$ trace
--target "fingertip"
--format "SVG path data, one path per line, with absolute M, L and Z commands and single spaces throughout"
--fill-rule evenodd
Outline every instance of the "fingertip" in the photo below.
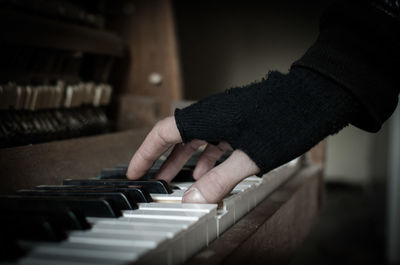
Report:
M 185 203 L 207 203 L 207 201 L 198 189 L 194 187 L 193 187 L 186 191 L 182 199 L 182 202 Z

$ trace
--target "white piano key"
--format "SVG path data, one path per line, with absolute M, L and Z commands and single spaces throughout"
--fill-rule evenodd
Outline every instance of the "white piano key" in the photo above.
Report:
M 22 259 L 17 263 L 20 265 L 96 265 L 100 264 L 96 262 L 83 261 L 79 261 L 63 260 L 56 258 L 57 259 L 53 259 L 42 257 L 31 257 L 29 256 Z
M 62 264 L 87 264 L 110 265 L 114 265 L 123 264 L 127 262 L 126 260 L 122 261 L 120 260 L 116 260 L 108 259 L 100 257 L 98 258 L 94 257 L 74 256 L 66 254 L 67 255 L 55 254 L 39 253 L 31 252 L 27 258 L 21 260 L 20 264 L 57 264 L 55 265 Z
M 152 211 L 140 209 L 136 210 L 127 210 L 123 211 L 123 215 L 124 217 L 147 218 L 162 219 L 177 220 L 194 220 L 194 221 L 206 218 L 206 213 L 202 212 L 186 211 L 178 211 L 166 210 Z
M 121 217 L 117 219 L 105 218 L 98 218 L 92 219 L 95 227 L 98 224 L 107 224 L 111 225 L 126 224 L 132 224 L 139 227 L 148 227 L 150 226 L 156 229 L 167 228 L 171 227 L 176 228 L 181 228 L 185 230 L 181 234 L 177 235 L 178 238 L 173 239 L 178 241 L 182 239 L 184 243 L 183 247 L 179 249 L 178 253 L 172 252 L 173 264 L 180 264 L 188 258 L 188 256 L 194 254 L 196 249 L 198 250 L 200 244 L 205 245 L 207 238 L 204 232 L 205 226 L 206 225 L 205 220 L 200 222 L 196 220 L 185 220 L 163 219 L 154 219 L 154 215 L 153 218 L 145 218 L 125 217 Z M 178 237 L 182 236 L 182 238 Z
M 144 210 L 157 211 L 171 211 L 198 212 L 202 212 L 206 214 L 207 222 L 207 245 L 217 237 L 217 222 L 216 218 L 217 210 L 217 204 L 203 204 L 181 203 L 139 203 L 139 209 Z
M 173 190 L 173 192 L 169 194 L 164 194 L 152 193 L 150 194 L 154 202 L 181 202 L 182 200 L 183 195 L 185 191 L 186 190 Z
M 124 223 L 115 223 L 111 224 L 105 223 L 97 223 L 92 227 L 91 231 L 111 231 L 117 233 L 124 233 L 125 231 L 130 232 L 140 233 L 157 234 L 165 234 L 166 236 L 171 238 L 178 233 L 184 230 L 184 227 L 175 226 L 165 227 L 155 226 L 150 224 L 144 225 L 137 225 L 134 223 Z
M 129 210 L 123 211 L 124 218 L 125 217 L 140 219 L 144 218 L 152 220 L 185 220 L 194 221 L 187 228 L 184 239 L 186 248 L 185 251 L 185 255 L 186 259 L 193 255 L 203 247 L 207 245 L 208 236 L 207 229 L 208 220 L 207 219 L 207 214 L 203 212 L 193 212 L 173 211 L 169 211 L 165 210 L 161 211 L 144 210 L 138 209 L 140 210 Z
M 181 190 L 185 190 L 185 191 L 189 188 L 195 183 L 193 182 L 172 182 L 171 184 L 174 186 L 176 186 L 180 188 Z
M 184 233 L 186 229 L 182 226 L 168 227 L 153 226 L 151 223 L 146 226 L 138 226 L 134 224 L 126 224 L 128 223 L 120 224 L 107 224 L 97 223 L 91 230 L 105 233 L 122 234 L 131 234 L 129 233 L 148 235 L 156 234 L 163 235 L 167 236 L 170 240 L 167 248 L 170 254 L 172 260 L 172 264 L 179 264 L 184 262 L 185 256 L 185 237 Z
M 222 205 L 220 209 L 218 210 L 217 221 L 217 235 L 219 236 L 227 229 L 234 224 L 235 208 L 235 199 L 234 194 L 230 194 L 230 195 L 222 200 Z
M 87 243 L 109 245 L 117 245 L 137 247 L 141 247 L 154 248 L 159 246 L 167 240 L 167 237 L 164 235 L 146 235 L 146 236 L 138 234 L 139 235 L 125 234 L 115 234 L 105 233 L 93 231 L 73 231 L 69 236 L 68 241 L 70 242 Z
M 138 254 L 141 254 L 148 251 L 150 249 L 143 247 L 132 246 L 110 245 L 102 245 L 98 244 L 82 243 L 73 242 L 63 241 L 65 242 L 55 243 L 45 243 L 41 244 L 34 249 L 40 248 L 51 247 L 59 247 L 65 249 L 75 249 L 105 251 L 126 252 L 130 253 L 130 252 Z
M 133 248 L 128 251 L 123 251 L 116 249 L 98 249 L 78 248 L 64 247 L 58 244 L 51 245 L 37 246 L 31 253 L 31 256 L 35 256 L 37 254 L 41 254 L 66 256 L 88 258 L 97 258 L 115 261 L 136 261 L 139 255 L 144 253 L 145 249 L 137 249 L 141 252 L 135 252 Z
M 71 242 L 84 243 L 106 245 L 122 246 L 141 247 L 146 247 L 150 250 L 140 257 L 139 256 L 139 260 L 147 260 L 147 256 L 150 255 L 161 264 L 171 264 L 171 253 L 168 248 L 170 241 L 166 235 L 147 235 L 131 233 L 122 233 L 124 234 L 92 231 L 87 231 L 83 232 L 79 231 L 75 231 L 70 234 L 68 241 Z M 147 261 L 142 261 L 142 263 L 147 263 Z
M 163 203 L 138 203 L 139 209 L 144 210 L 155 210 L 157 211 L 162 210 L 169 211 L 167 210 L 176 211 L 181 211 L 202 212 L 206 213 L 215 214 L 216 212 L 217 204 L 206 204 L 184 203 L 167 203 L 169 204 Z
M 92 220 L 94 224 L 99 223 L 108 223 L 112 224 L 123 223 L 133 223 L 136 225 L 148 225 L 150 224 L 154 226 L 167 227 L 173 226 L 171 227 L 180 226 L 185 227 L 185 230 L 186 229 L 192 225 L 195 224 L 196 220 L 168 220 L 149 218 L 139 218 L 125 217 L 121 217 L 117 219 L 107 218 L 96 218 L 95 222 L 92 218 Z

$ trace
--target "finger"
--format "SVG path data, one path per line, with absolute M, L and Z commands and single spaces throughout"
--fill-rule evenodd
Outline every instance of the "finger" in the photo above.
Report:
M 175 122 L 175 119 L 172 115 L 157 123 L 147 136 L 142 144 L 139 148 L 134 155 L 131 160 L 126 174 L 129 179 L 137 179 L 144 175 L 151 167 L 154 162 L 158 158 L 173 145 L 182 141 L 180 134 Z
M 220 201 L 242 180 L 247 177 L 259 173 L 259 168 L 242 150 L 235 150 L 232 154 L 226 161 L 211 170 L 192 185 L 185 193 L 182 201 L 186 203 L 216 203 Z
M 206 173 L 213 168 L 217 160 L 227 151 L 233 148 L 226 142 L 222 142 L 217 145 L 208 144 L 206 148 L 200 156 L 193 173 L 193 178 L 197 180 Z
M 188 159 L 197 151 L 199 147 L 205 144 L 207 142 L 200 140 L 194 140 L 190 142 L 185 144 L 177 144 L 167 159 L 162 166 L 155 179 L 161 179 L 165 180 L 169 182 L 173 179 L 182 168 Z

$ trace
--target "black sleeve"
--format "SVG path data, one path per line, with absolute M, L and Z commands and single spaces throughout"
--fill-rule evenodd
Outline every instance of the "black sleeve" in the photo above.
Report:
M 183 141 L 187 142 L 193 139 L 202 139 L 213 144 L 223 141 L 228 142 L 233 148 L 243 150 L 258 165 L 262 174 L 301 155 L 327 136 L 337 132 L 348 124 L 351 118 L 357 116 L 357 102 L 346 91 L 336 84 L 327 80 L 309 69 L 293 69 L 287 74 L 282 74 L 278 72 L 270 72 L 266 80 L 241 87 L 233 88 L 206 98 L 182 110 L 175 110 L 175 119 Z
M 328 9 L 322 18 L 320 35 L 316 42 L 301 59 L 293 64 L 288 74 L 282 74 L 278 72 L 270 72 L 266 79 L 246 86 L 226 90 L 225 92 L 213 95 L 186 108 L 175 112 L 176 122 L 184 143 L 194 139 L 202 139 L 214 144 L 225 140 L 234 148 L 243 150 L 260 168 L 262 174 L 302 154 L 327 136 L 336 133 L 351 122 L 362 129 L 373 132 L 377 131 L 395 109 L 400 87 L 396 65 L 399 61 L 398 24 L 396 17 L 384 12 L 372 3 L 364 2 L 352 2 L 335 5 Z
M 320 26 L 320 35 L 315 43 L 302 58 L 293 64 L 292 68 L 301 67 L 311 69 L 334 82 L 338 83 L 354 96 L 364 109 L 351 123 L 358 127 L 367 131 L 377 132 L 393 112 L 396 107 L 400 90 L 399 66 L 400 60 L 400 34 L 399 1 L 381 0 L 383 1 L 349 1 L 342 3 L 337 3 L 326 10 L 321 19 Z

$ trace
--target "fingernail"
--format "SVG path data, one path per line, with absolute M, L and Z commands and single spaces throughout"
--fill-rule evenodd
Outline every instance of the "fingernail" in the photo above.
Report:
M 182 199 L 182 202 L 185 203 L 207 203 L 207 202 L 203 196 L 197 188 L 191 188 L 187 191 L 186 191 Z

